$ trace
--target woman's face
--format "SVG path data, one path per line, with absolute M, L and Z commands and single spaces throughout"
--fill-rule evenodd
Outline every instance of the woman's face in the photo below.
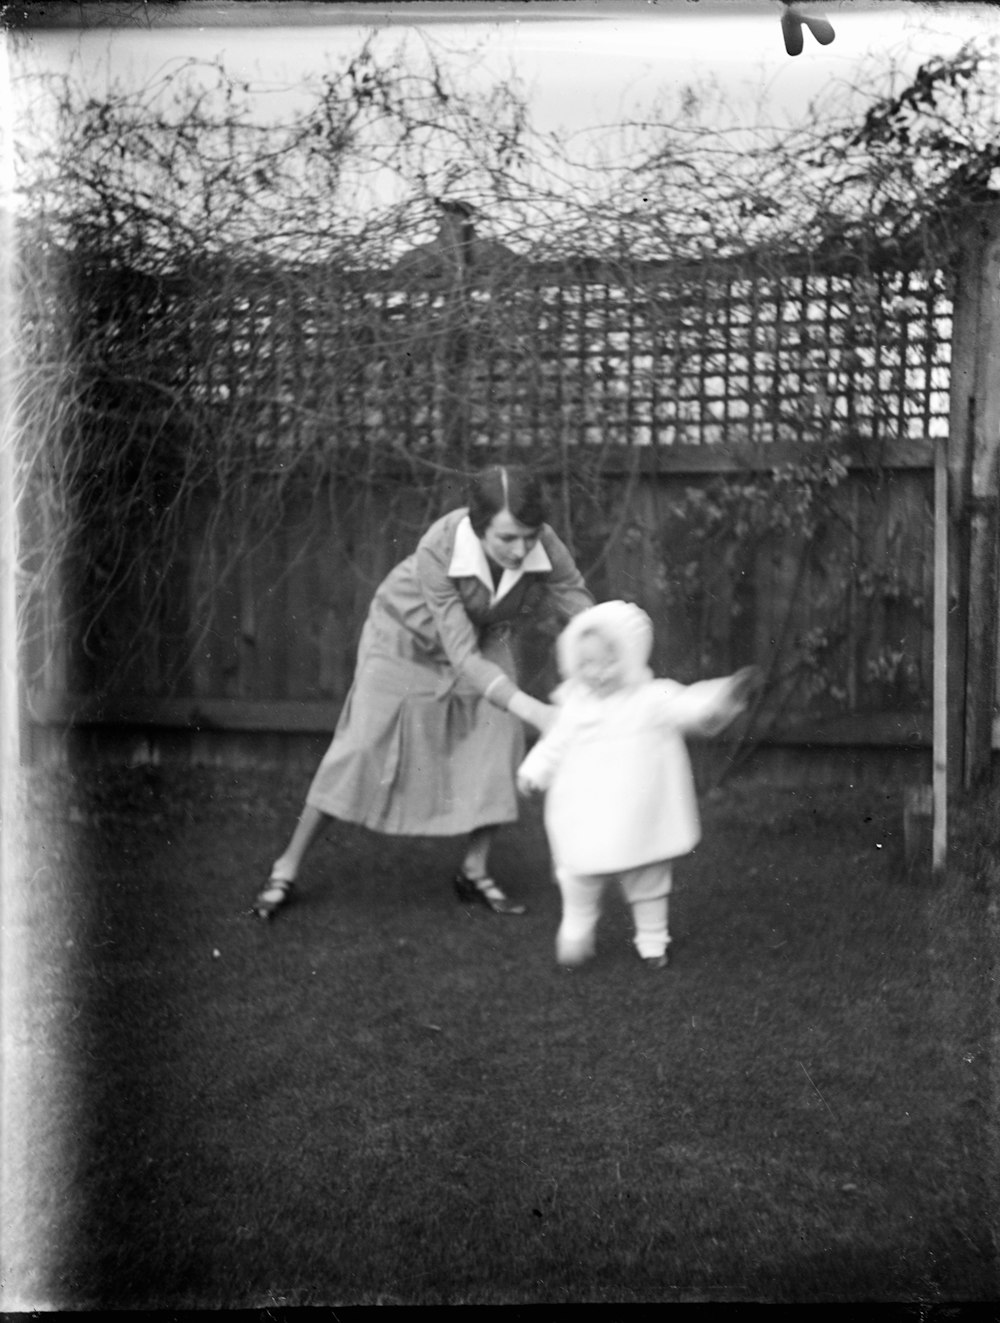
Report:
M 502 510 L 495 515 L 481 537 L 481 543 L 488 557 L 504 568 L 514 570 L 518 569 L 538 540 L 540 529 L 522 524 L 514 518 L 508 510 Z

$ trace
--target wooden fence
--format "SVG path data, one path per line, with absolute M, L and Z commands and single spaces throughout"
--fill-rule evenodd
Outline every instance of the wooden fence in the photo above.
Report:
M 58 586 L 36 594 L 25 618 L 26 730 L 39 750 L 44 727 L 131 725 L 147 732 L 328 732 L 350 681 L 355 646 L 371 591 L 437 513 L 460 502 L 460 475 L 495 457 L 529 459 L 547 475 L 556 527 L 568 539 L 597 595 L 637 599 L 655 617 L 659 667 L 685 678 L 756 661 L 771 679 L 749 739 L 927 749 L 931 731 L 934 444 L 947 437 L 952 474 L 953 581 L 963 618 L 952 642 L 954 667 L 974 659 L 977 683 L 955 683 L 953 728 L 966 731 L 956 753 L 970 777 L 989 763 L 996 680 L 997 621 L 995 564 L 996 476 L 983 460 L 984 392 L 996 311 L 981 290 L 997 246 L 994 216 L 983 216 L 958 268 L 849 256 L 635 267 L 518 265 L 498 281 L 465 276 L 401 283 L 396 275 L 313 271 L 203 273 L 182 283 L 104 278 L 99 300 L 85 287 L 80 343 L 92 368 L 118 365 L 121 381 L 99 397 L 146 440 L 142 468 L 185 469 L 185 486 L 171 513 L 171 537 L 120 577 L 100 636 L 81 646 L 87 623 L 66 624 L 89 590 L 87 536 L 67 552 Z M 545 638 L 526 642 L 526 672 L 538 693 L 552 681 Z M 27 502 L 24 543 L 44 536 L 44 511 Z M 986 522 L 971 546 L 965 499 L 978 472 L 975 517 Z M 712 511 L 742 522 L 742 533 L 714 527 Z

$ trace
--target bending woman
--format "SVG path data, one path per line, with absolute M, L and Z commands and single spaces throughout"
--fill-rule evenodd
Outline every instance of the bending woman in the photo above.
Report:
M 270 918 L 291 899 L 305 854 L 333 817 L 387 834 L 421 836 L 468 836 L 466 851 L 453 885 L 462 901 L 479 901 L 498 914 L 524 914 L 525 906 L 510 899 L 489 875 L 489 851 L 497 827 L 518 818 L 515 771 L 523 755 L 524 723 L 544 732 L 553 710 L 517 687 L 511 632 L 530 621 L 554 615 L 561 623 L 594 603 L 568 551 L 547 523 L 541 488 L 529 471 L 519 466 L 494 466 L 479 474 L 471 486 L 468 506 L 445 514 L 426 531 L 414 553 L 394 568 L 376 591 L 360 639 L 355 676 L 331 744 L 314 777 L 296 828 L 252 907 L 257 917 Z

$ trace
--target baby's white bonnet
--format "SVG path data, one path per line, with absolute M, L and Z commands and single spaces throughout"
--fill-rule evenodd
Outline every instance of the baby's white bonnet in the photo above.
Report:
M 650 617 L 636 604 L 620 600 L 612 600 L 595 605 L 574 616 L 557 640 L 557 660 L 560 673 L 564 679 L 571 679 L 576 673 L 579 640 L 584 633 L 594 631 L 611 641 L 616 648 L 624 664 L 627 683 L 636 683 L 650 678 L 648 663 L 652 649 L 653 631 Z

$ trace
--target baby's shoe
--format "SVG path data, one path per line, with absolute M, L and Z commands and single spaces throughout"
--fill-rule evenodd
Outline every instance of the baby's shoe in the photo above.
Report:
M 668 967 L 669 961 L 669 952 L 672 939 L 667 935 L 662 951 L 658 951 L 659 941 L 655 940 L 641 942 L 637 939 L 635 943 L 637 952 L 645 967 L 654 971 L 662 970 Z
M 593 939 L 589 938 L 581 939 L 568 939 L 559 935 L 556 942 L 556 962 L 565 969 L 570 970 L 581 966 L 593 957 L 595 948 Z

